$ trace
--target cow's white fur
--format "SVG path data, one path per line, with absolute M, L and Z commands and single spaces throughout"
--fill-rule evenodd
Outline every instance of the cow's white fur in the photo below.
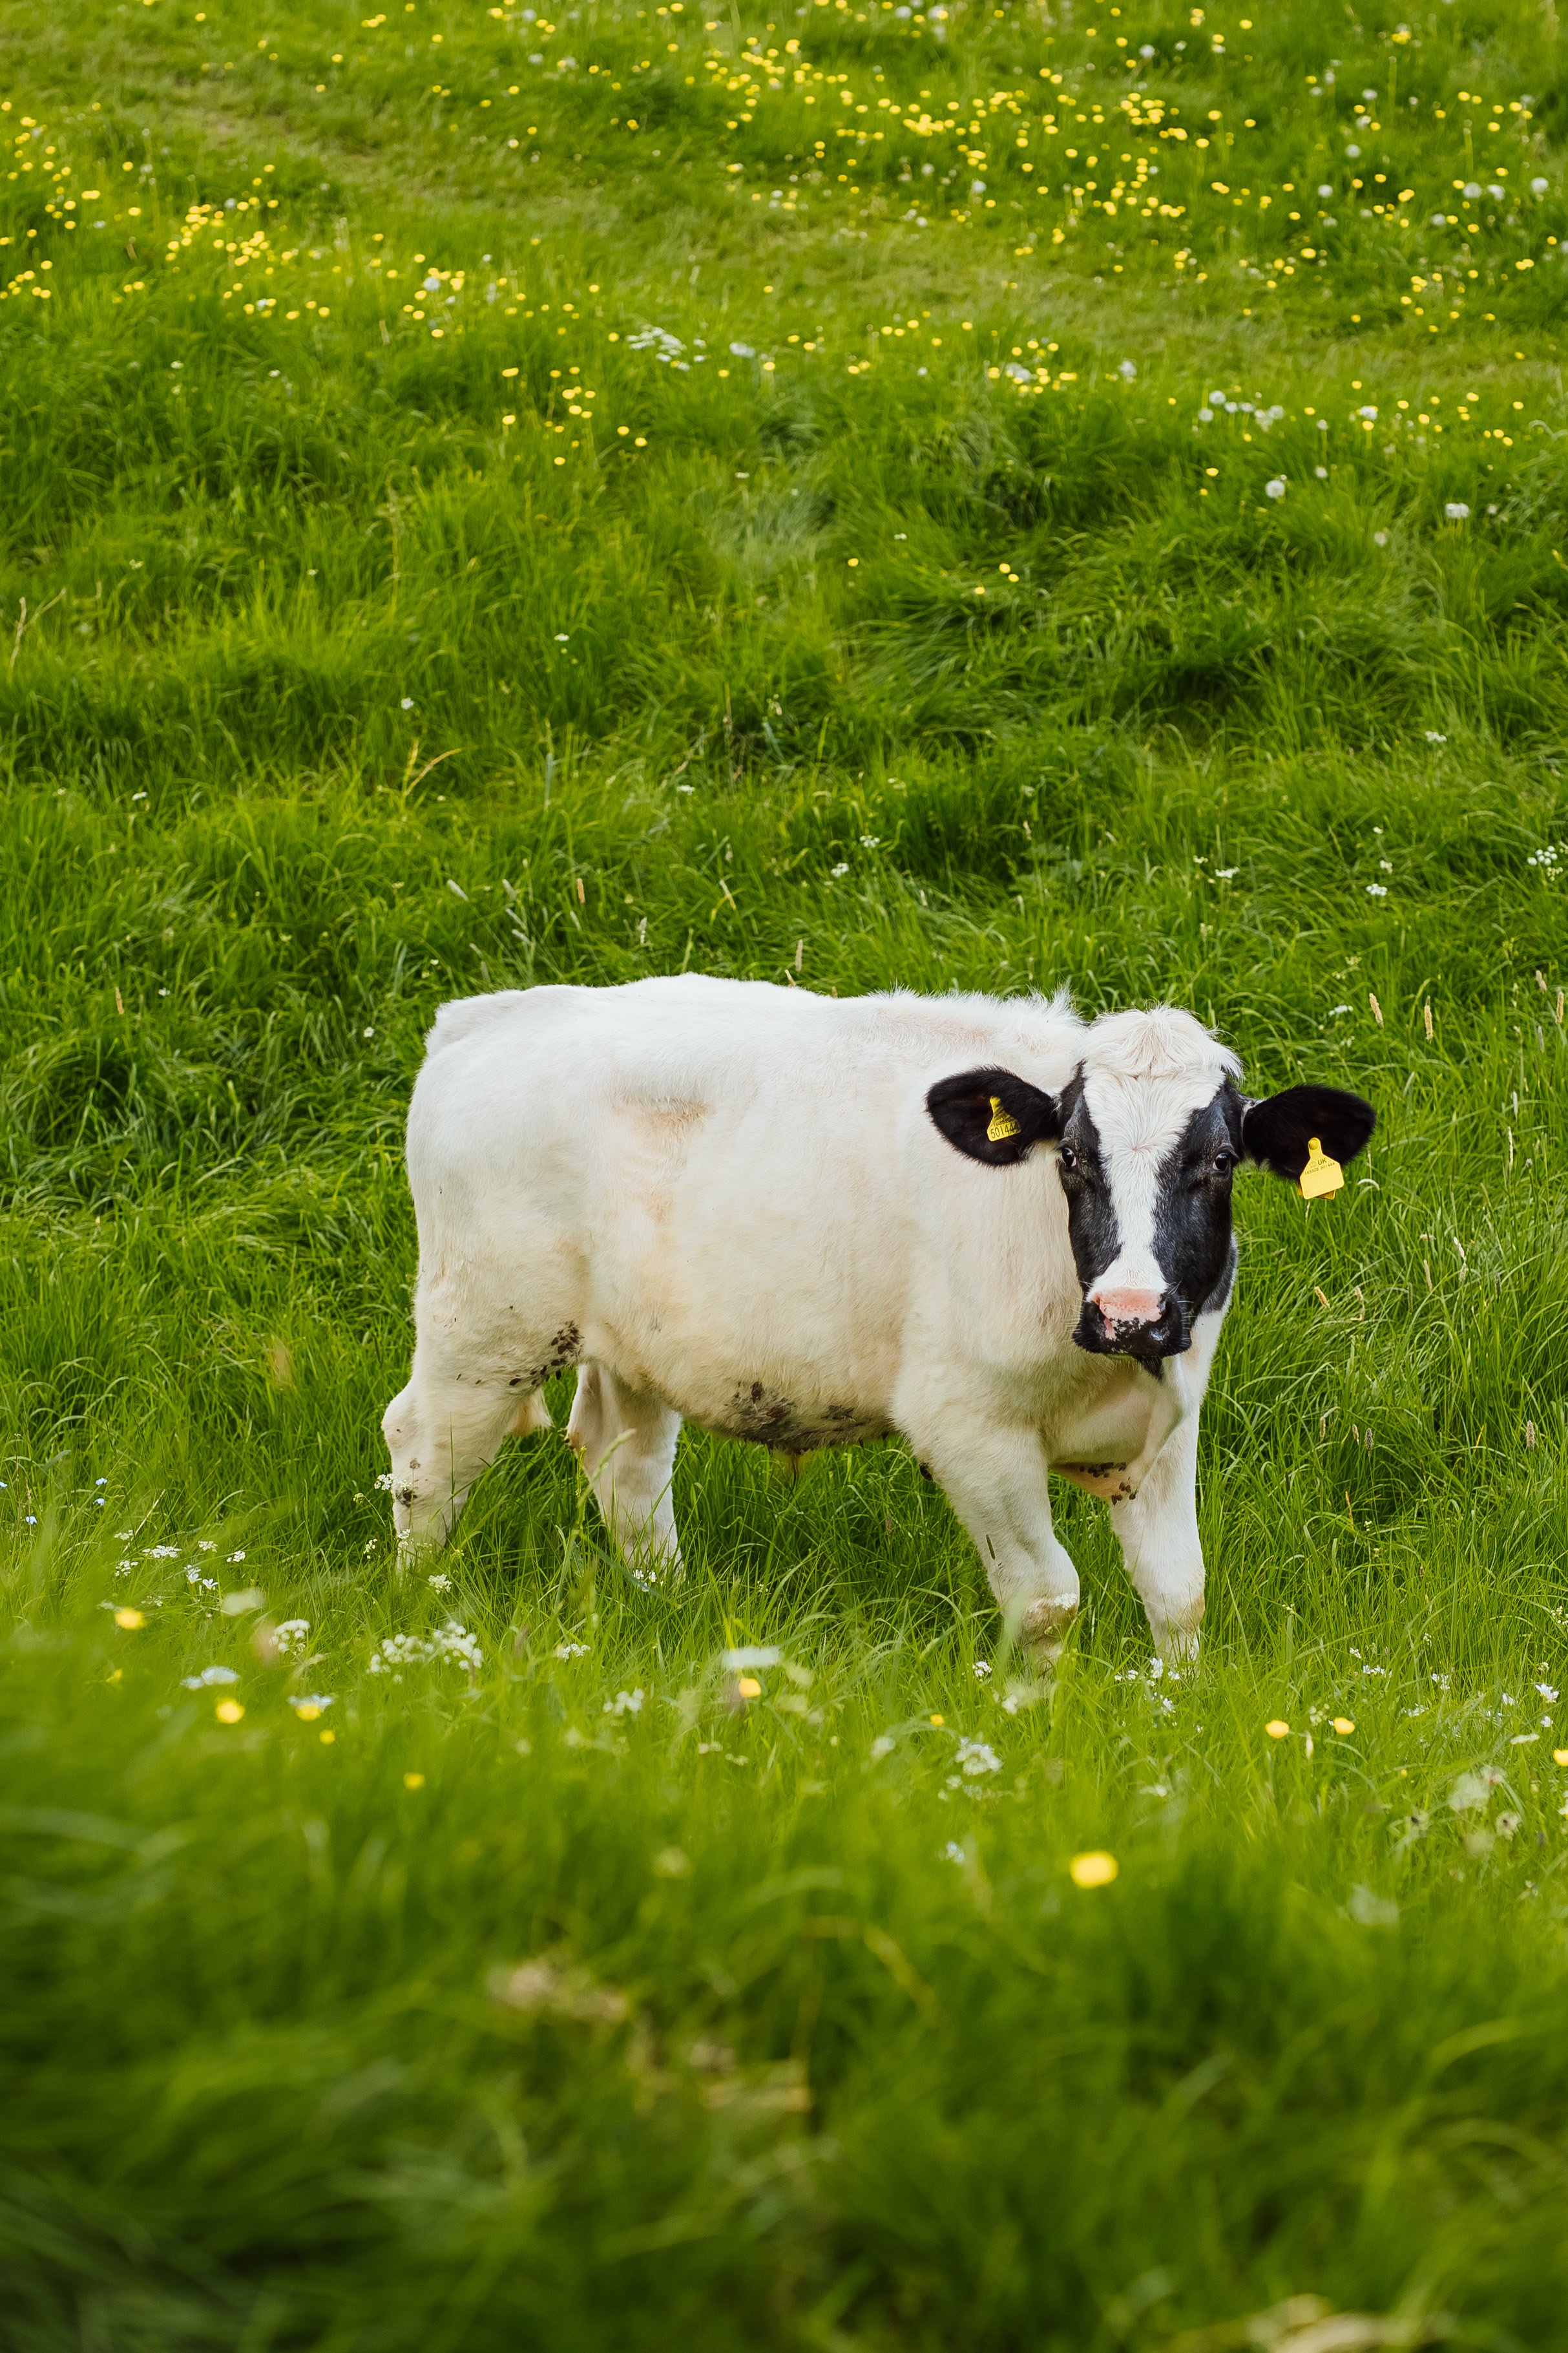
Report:
M 681 1419 L 743 1436 L 769 1427 L 788 1450 L 900 1430 L 942 1482 L 973 1539 L 1007 1620 L 1026 1641 L 1047 1643 L 1077 1610 L 1079 1578 L 1052 1530 L 1047 1473 L 1053 1465 L 1109 1501 L 1129 1568 L 1162 1645 L 1195 1642 L 1205 1577 L 1194 1505 L 1197 1419 L 1224 1309 L 1197 1317 L 1192 1347 L 1153 1377 L 1130 1359 L 1086 1354 L 1071 1339 L 1082 1303 L 1052 1147 L 1004 1170 L 976 1165 L 943 1140 L 924 1110 L 933 1082 L 971 1067 L 1001 1065 L 1055 1094 L 1079 1071 L 1105 1151 L 1123 1244 L 1106 1293 L 1163 1289 L 1152 1254 L 1153 1173 L 1193 1109 L 1210 1100 L 1236 1062 L 1190 1015 L 1165 1008 L 1082 1023 L 1067 1001 L 895 993 L 851 999 L 690 976 L 602 989 L 542 987 L 444 1007 L 413 1096 L 407 1148 L 421 1250 L 413 1375 L 385 1414 L 398 1534 L 407 1546 L 443 1540 L 479 1472 L 510 1431 L 550 1426 L 538 1389 L 552 1368 L 581 1362 L 570 1425 L 615 1537 L 649 1572 L 679 1563 L 669 1484 Z

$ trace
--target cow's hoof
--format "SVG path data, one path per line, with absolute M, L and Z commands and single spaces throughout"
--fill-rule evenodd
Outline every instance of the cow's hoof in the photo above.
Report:
M 1078 1613 L 1078 1600 L 1041 1596 L 1027 1601 L 1021 1609 L 1014 1629 L 1016 1639 L 1038 1664 L 1054 1664 L 1060 1655 L 1064 1640 Z

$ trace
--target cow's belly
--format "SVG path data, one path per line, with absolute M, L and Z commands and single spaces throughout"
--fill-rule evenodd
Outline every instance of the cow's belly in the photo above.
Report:
M 1180 1415 L 1181 1404 L 1168 1366 L 1165 1377 L 1158 1381 L 1130 1361 L 1108 1360 L 1108 1375 L 1079 1398 L 1070 1401 L 1045 1434 L 1050 1469 L 1090 1493 L 1111 1503 L 1131 1499 Z
M 845 1398 L 800 1392 L 803 1385 L 790 1384 L 775 1388 L 756 1379 L 735 1382 L 727 1396 L 704 1398 L 696 1411 L 688 1410 L 687 1417 L 721 1434 L 758 1443 L 783 1453 L 797 1455 L 833 1446 L 855 1444 L 888 1435 L 889 1426 L 884 1418 Z

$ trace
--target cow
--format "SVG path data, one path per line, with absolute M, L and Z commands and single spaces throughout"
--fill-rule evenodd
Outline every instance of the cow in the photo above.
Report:
M 1249 1162 L 1289 1180 L 1361 1151 L 1375 1118 L 1359 1095 L 1310 1084 L 1257 1100 L 1240 1092 L 1238 1060 L 1189 1013 L 1165 1005 L 1081 1019 L 1068 998 L 883 993 L 843 999 L 762 983 L 682 975 L 603 987 L 548 986 L 455 1001 L 439 1009 L 411 1101 L 406 1152 L 420 1246 L 412 1376 L 383 1419 L 401 1556 L 444 1542 L 476 1479 L 509 1434 L 552 1428 L 542 1385 L 569 1366 L 578 1369 L 566 1437 L 582 1456 L 610 1535 L 638 1575 L 654 1579 L 679 1569 L 671 1472 L 683 1420 L 792 1456 L 899 1433 L 942 1486 L 974 1543 L 1011 1637 L 1035 1653 L 1054 1654 L 1079 1606 L 1079 1577 L 1052 1528 L 1051 1472 L 1104 1500 L 1159 1649 L 1194 1653 L 1205 1591 L 1194 1494 L 1199 1413 L 1235 1277 L 1233 1174 Z

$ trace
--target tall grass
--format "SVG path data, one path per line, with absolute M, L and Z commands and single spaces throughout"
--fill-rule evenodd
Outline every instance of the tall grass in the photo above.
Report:
M 1552 2346 L 1563 2334 L 1565 1575 L 1565 617 L 1560 54 L 1518 6 L 1237 18 L 1191 10 L 581 10 L 83 8 L 9 12 L 0 241 L 0 791 L 4 1710 L 0 2336 L 19 2348 L 986 2347 L 1291 2346 Z M 1199 1496 L 1211 1590 L 1202 1670 L 1160 1675 L 1098 1505 L 1058 1499 L 1088 1606 L 1049 1683 L 1009 1654 L 968 1541 L 898 1443 L 823 1458 L 792 1484 L 752 1451 L 687 1432 L 675 1475 L 689 1571 L 668 1593 L 627 1580 L 554 1437 L 508 1448 L 430 1580 L 394 1574 L 377 1419 L 405 1372 L 415 1238 L 399 1158 L 404 1104 L 436 1005 L 469 990 L 685 969 L 833 990 L 1072 987 L 1085 1010 L 1170 997 L 1219 1029 L 1260 1089 L 1309 1076 L 1366 1092 L 1381 1125 L 1347 1195 L 1312 1208 L 1258 1176 L 1240 1196 L 1244 1270 L 1205 1415 Z

